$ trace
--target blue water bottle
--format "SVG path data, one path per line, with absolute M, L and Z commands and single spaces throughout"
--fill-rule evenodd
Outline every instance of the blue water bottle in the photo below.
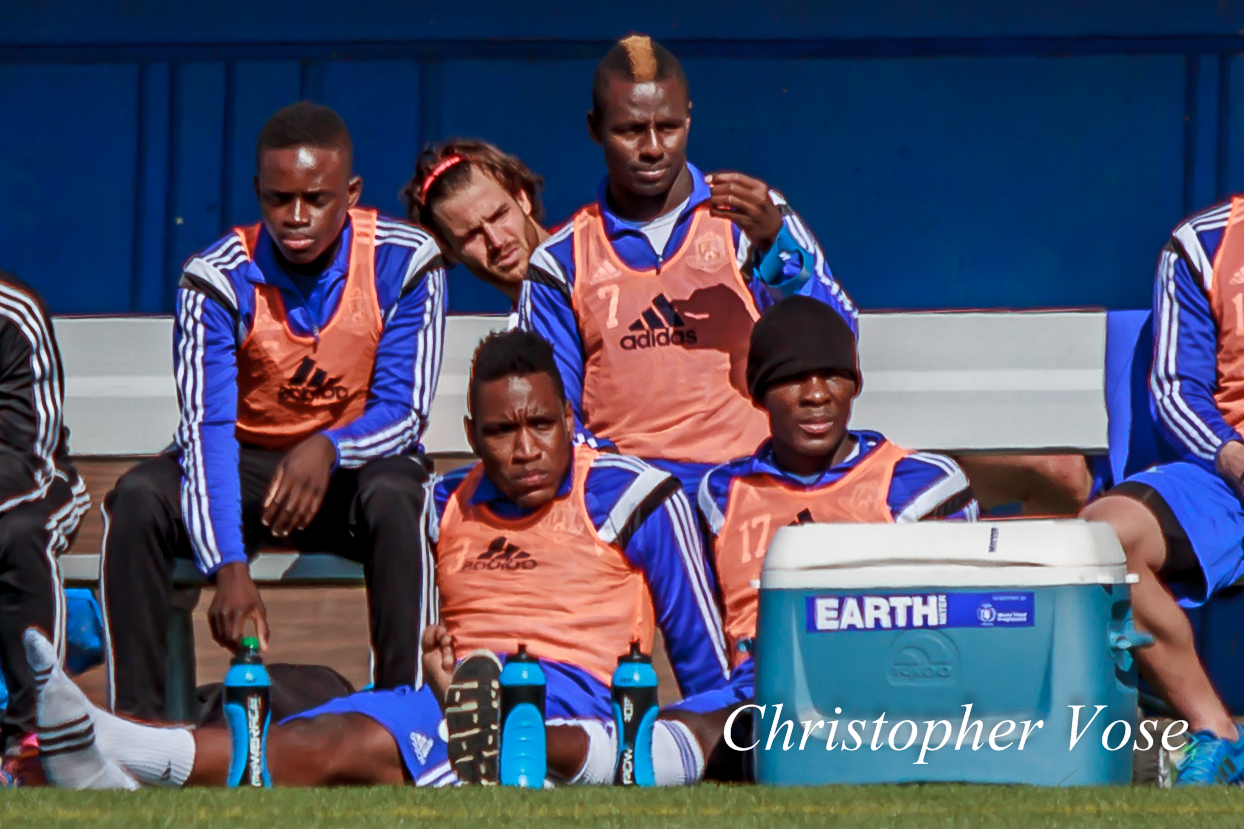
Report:
M 268 787 L 272 785 L 266 762 L 266 739 L 270 718 L 270 679 L 261 659 L 258 639 L 251 637 L 241 639 L 241 649 L 234 658 L 224 680 L 224 713 L 230 734 L 232 750 L 226 785 L 230 787 L 246 786 L 255 787 Z
M 507 658 L 500 677 L 501 693 L 501 735 L 499 769 L 500 782 L 504 786 L 543 788 L 547 769 L 545 721 L 546 678 L 538 660 L 527 653 L 525 644 L 520 644 L 516 653 Z
M 634 641 L 627 654 L 620 657 L 612 681 L 611 695 L 613 716 L 618 742 L 618 755 L 614 785 L 631 786 L 651 786 L 655 783 L 652 762 L 652 732 L 658 712 L 658 679 L 649 657 L 641 652 L 639 643 Z

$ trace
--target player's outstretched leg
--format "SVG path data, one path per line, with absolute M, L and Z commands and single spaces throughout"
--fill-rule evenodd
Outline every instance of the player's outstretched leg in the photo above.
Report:
M 27 654 L 38 688 L 39 723 L 44 765 L 51 785 L 68 788 L 137 788 L 139 783 L 153 786 L 224 785 L 231 753 L 231 737 L 225 728 L 189 729 L 151 726 L 121 718 L 96 708 L 60 668 L 50 642 L 33 628 L 25 636 Z M 404 763 L 391 734 L 373 720 L 359 713 L 300 719 L 272 727 L 268 735 L 267 758 L 274 785 L 289 786 L 402 784 L 406 779 Z
M 42 763 L 49 782 L 54 786 L 73 789 L 137 789 L 138 783 L 117 764 L 105 756 L 97 742 L 97 736 L 90 714 L 90 704 L 84 695 L 61 670 L 55 649 L 47 638 L 34 627 L 24 633 L 23 642 L 37 693 L 36 720 L 40 742 Z
M 1177 785 L 1208 785 L 1216 783 L 1238 783 L 1244 779 L 1244 732 L 1235 724 L 1213 687 L 1197 655 L 1191 624 L 1160 576 L 1169 556 L 1168 544 L 1157 516 L 1141 501 L 1128 496 L 1106 496 L 1089 505 L 1082 513 L 1084 520 L 1108 522 L 1118 536 L 1126 554 L 1129 571 L 1140 578 L 1130 590 L 1136 627 L 1154 637 L 1154 645 L 1136 652 L 1139 670 L 1178 714 L 1189 722 L 1190 741 L 1179 766 Z
M 655 786 L 680 786 L 698 782 L 704 775 L 706 760 L 721 739 L 721 730 L 729 711 L 705 715 L 682 712 L 663 712 L 653 725 L 651 753 Z M 609 785 L 614 782 L 618 752 L 616 733 L 612 722 L 591 719 L 551 721 L 547 730 L 550 771 L 574 785 Z

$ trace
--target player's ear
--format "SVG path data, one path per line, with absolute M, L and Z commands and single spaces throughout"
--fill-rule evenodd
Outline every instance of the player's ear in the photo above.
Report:
M 595 109 L 588 110 L 586 118 L 589 134 L 594 142 L 599 145 L 603 144 L 602 136 L 600 131 L 601 121 L 598 114 Z
M 260 185 L 259 176 L 255 175 L 253 178 L 253 187 L 257 200 L 260 196 Z
M 565 427 L 573 442 L 573 436 L 575 431 L 574 414 L 573 407 L 568 399 L 564 405 L 564 411 Z
M 475 436 L 474 424 L 472 419 L 469 414 L 463 418 L 464 428 L 469 446 L 476 457 L 479 457 L 480 455 Z
M 514 198 L 521 210 L 526 216 L 530 217 L 532 212 L 532 202 L 525 190 L 520 189 Z
M 347 188 L 349 209 L 356 207 L 360 200 L 363 186 L 363 180 L 361 176 L 355 175 L 349 180 Z

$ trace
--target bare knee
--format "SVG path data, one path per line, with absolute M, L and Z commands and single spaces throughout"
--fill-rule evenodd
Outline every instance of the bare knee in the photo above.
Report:
M 1129 497 L 1108 495 L 1089 504 L 1079 516 L 1087 521 L 1105 522 L 1111 526 L 1122 545 L 1130 570 L 1137 572 L 1144 570 L 1157 573 L 1164 564 L 1167 554 L 1166 540 L 1157 518 L 1151 510 L 1141 502 Z

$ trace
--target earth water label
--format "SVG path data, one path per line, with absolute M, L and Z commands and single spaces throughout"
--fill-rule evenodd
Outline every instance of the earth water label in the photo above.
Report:
M 1004 592 L 947 592 L 925 593 L 853 594 L 826 596 L 810 596 L 806 598 L 806 631 L 819 632 L 959 628 L 1001 628 L 1032 627 L 1034 623 L 1034 593 L 1008 591 Z

